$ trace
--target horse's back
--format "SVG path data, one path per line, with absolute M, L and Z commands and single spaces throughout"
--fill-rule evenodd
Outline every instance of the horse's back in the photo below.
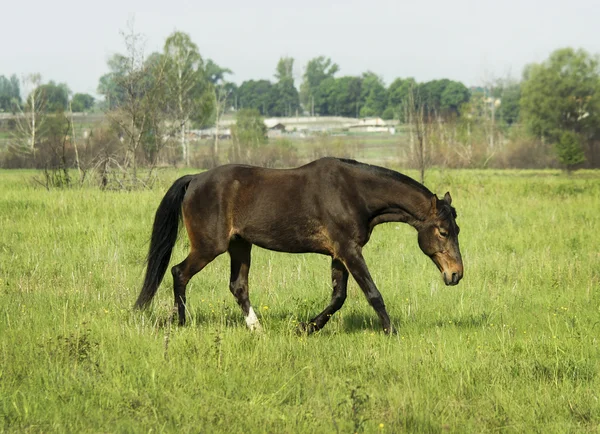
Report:
M 254 244 L 270 249 L 292 252 L 317 251 L 330 254 L 332 249 L 327 238 L 327 220 L 332 214 L 330 208 L 339 201 L 332 180 L 336 178 L 335 173 L 342 163 L 332 158 L 324 158 L 294 169 L 273 169 L 233 164 L 225 165 L 197 175 L 190 184 L 183 204 L 184 220 L 194 222 L 193 226 L 200 227 L 208 232 L 228 239 L 239 236 Z

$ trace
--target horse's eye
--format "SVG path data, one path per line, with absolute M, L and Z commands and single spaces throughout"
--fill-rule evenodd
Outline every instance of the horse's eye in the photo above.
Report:
M 439 232 L 442 237 L 445 238 L 448 236 L 448 232 L 444 230 L 440 229 Z

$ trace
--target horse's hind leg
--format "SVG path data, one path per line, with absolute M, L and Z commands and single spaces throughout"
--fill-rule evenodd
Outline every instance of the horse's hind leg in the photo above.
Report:
M 333 288 L 332 297 L 329 305 L 319 314 L 315 317 L 307 324 L 301 323 L 300 329 L 309 333 L 317 331 L 324 327 L 334 313 L 338 311 L 343 305 L 346 299 L 347 293 L 347 283 L 349 274 L 347 269 L 342 262 L 336 259 L 333 259 L 332 264 L 332 280 Z
M 187 284 L 192 277 L 199 272 L 217 256 L 221 253 L 192 250 L 185 260 L 179 264 L 172 267 L 171 271 L 173 276 L 175 305 L 178 315 L 179 325 L 184 325 L 186 321 L 185 315 L 186 303 L 186 288 Z
M 240 238 L 230 241 L 228 252 L 231 259 L 230 290 L 235 297 L 237 302 L 241 308 L 244 315 L 246 323 L 249 329 L 253 331 L 260 331 L 261 327 L 258 319 L 249 301 L 248 276 L 251 260 L 251 250 L 252 244 Z

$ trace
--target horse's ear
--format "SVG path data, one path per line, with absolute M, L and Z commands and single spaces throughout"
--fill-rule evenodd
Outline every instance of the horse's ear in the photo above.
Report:
M 434 194 L 431 198 L 431 206 L 432 206 L 431 210 L 431 214 L 437 214 L 437 205 L 438 199 L 437 195 Z
M 448 205 L 451 205 L 452 201 L 452 199 L 449 192 L 446 192 L 444 197 L 444 201 L 447 202 Z

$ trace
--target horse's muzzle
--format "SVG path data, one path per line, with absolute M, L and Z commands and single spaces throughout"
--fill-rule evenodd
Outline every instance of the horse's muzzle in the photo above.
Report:
M 452 286 L 457 285 L 462 278 L 463 276 L 463 272 L 461 271 L 447 272 L 445 271 L 442 273 L 444 282 L 447 286 Z

